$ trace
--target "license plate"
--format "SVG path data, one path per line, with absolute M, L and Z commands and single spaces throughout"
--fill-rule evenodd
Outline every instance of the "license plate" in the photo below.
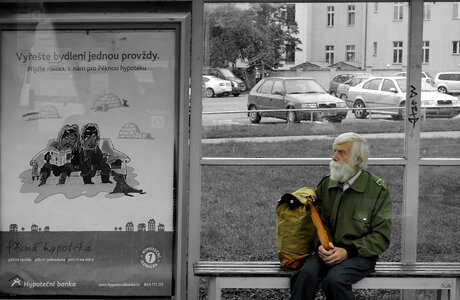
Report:
M 337 114 L 337 112 L 335 111 L 324 111 L 322 112 L 323 116 L 336 116 Z

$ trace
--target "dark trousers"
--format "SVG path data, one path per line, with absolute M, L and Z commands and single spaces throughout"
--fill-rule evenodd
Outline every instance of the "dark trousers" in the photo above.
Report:
M 325 294 L 327 300 L 340 300 L 355 299 L 352 289 L 352 284 L 357 282 L 373 271 L 376 263 L 376 258 L 371 258 L 355 257 L 347 259 L 341 263 L 330 267 L 325 264 L 317 255 L 312 255 L 307 258 L 303 266 L 292 275 L 290 280 L 291 296 L 291 300 L 314 300 L 321 283 L 321 288 Z

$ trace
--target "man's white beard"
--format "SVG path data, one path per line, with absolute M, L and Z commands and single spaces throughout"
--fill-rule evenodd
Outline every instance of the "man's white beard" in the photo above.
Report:
M 344 182 L 351 178 L 353 176 L 357 173 L 357 170 L 354 168 L 352 163 L 340 164 L 335 161 L 331 161 L 330 164 L 330 178 L 335 181 Z

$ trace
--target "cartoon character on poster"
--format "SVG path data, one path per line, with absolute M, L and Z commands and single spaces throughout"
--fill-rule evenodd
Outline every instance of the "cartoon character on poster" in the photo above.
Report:
M 102 138 L 98 123 L 85 123 L 81 127 L 77 124 L 67 124 L 58 130 L 57 138 L 49 140 L 45 148 L 37 153 L 29 162 L 31 169 L 25 171 L 22 175 L 24 185 L 29 187 L 23 190 L 34 191 L 50 196 L 57 193 L 62 193 L 68 198 L 73 198 L 79 195 L 88 195 L 88 185 L 95 192 L 107 192 L 107 194 L 133 197 L 132 193 L 145 194 L 144 190 L 133 187 L 138 184 L 134 179 L 135 175 L 127 165 L 130 160 L 129 156 L 115 148 L 111 138 Z M 152 138 L 147 134 L 141 134 L 134 123 L 128 123 L 123 126 L 118 138 Z

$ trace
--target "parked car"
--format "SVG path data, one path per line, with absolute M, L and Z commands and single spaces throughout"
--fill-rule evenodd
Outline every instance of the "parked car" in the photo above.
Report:
M 371 112 L 377 114 L 388 114 L 396 119 L 400 119 L 404 118 L 406 97 L 406 77 L 375 77 L 366 80 L 354 87 L 350 87 L 348 93 L 347 106 L 354 108 L 353 112 L 356 118 L 363 119 Z M 440 93 L 430 84 L 423 80 L 421 81 L 421 102 L 422 114 L 435 117 L 452 117 L 458 115 L 460 111 L 459 99 L 450 95 Z M 379 108 L 378 110 L 371 108 Z
M 427 72 L 421 72 L 421 77 L 428 83 L 433 84 L 433 77 Z M 400 72 L 395 74 L 392 76 L 399 77 L 406 77 L 407 75 L 407 73 L 405 72 Z
M 363 81 L 371 77 L 373 77 L 373 75 L 361 75 L 352 78 L 338 85 L 336 94 L 339 98 L 345 101 L 347 101 L 346 100 L 348 96 L 348 91 L 350 87 L 353 87 L 357 85 Z
M 340 84 L 345 82 L 350 79 L 359 76 L 372 76 L 372 74 L 362 73 L 356 72 L 358 73 L 353 73 L 341 74 L 334 77 L 331 81 L 329 87 L 329 93 L 334 96 L 338 97 L 341 96 L 337 93 L 337 89 Z
M 334 96 L 337 96 L 338 98 L 337 90 L 338 86 L 348 80 L 356 76 L 353 74 L 341 74 L 336 76 L 331 80 L 329 87 L 329 93 Z
M 233 89 L 232 90 L 232 95 L 237 96 L 242 92 L 246 91 L 247 87 L 243 80 L 242 80 L 235 75 L 229 69 L 223 68 L 214 68 L 207 67 L 203 68 L 203 75 L 210 75 L 223 79 L 231 81 Z
M 303 77 L 266 77 L 254 86 L 249 93 L 247 107 L 250 112 L 248 114 L 251 123 L 259 123 L 262 117 L 272 117 L 286 120 L 287 122 L 294 123 L 304 120 L 315 120 L 326 119 L 333 122 L 341 122 L 347 115 L 346 105 L 344 101 L 328 94 L 315 79 Z
M 439 92 L 444 93 L 455 94 L 460 93 L 460 72 L 441 72 L 436 74 L 434 81 L 434 86 L 436 87 Z
M 203 93 L 206 97 L 211 98 L 216 95 L 217 96 L 229 96 L 232 91 L 232 85 L 230 81 L 221 79 L 213 76 L 202 76 L 202 83 Z

